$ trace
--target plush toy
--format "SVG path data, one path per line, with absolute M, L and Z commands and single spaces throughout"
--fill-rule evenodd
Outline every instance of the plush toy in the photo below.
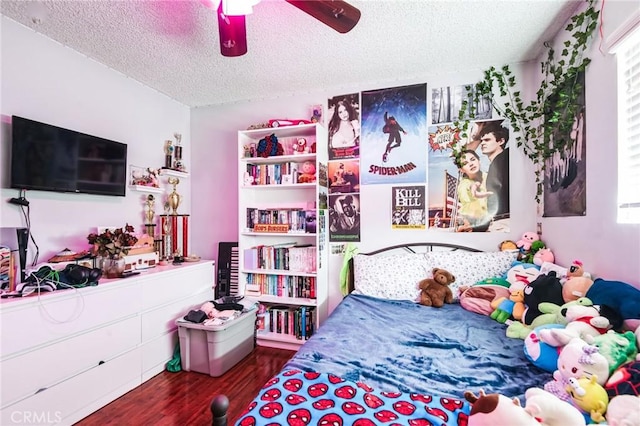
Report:
M 511 426 L 540 426 L 539 422 L 521 406 L 518 398 L 510 399 L 502 394 L 487 394 L 481 389 L 478 396 L 469 391 L 464 392 L 464 397 L 471 405 L 471 410 L 468 419 L 467 426 L 492 426 L 508 424 Z
M 539 421 L 540 425 L 549 426 L 581 426 L 586 425 L 584 417 L 578 409 L 567 402 L 561 400 L 555 396 L 539 388 L 529 388 L 525 393 L 526 400 L 524 410 Z
M 307 152 L 307 140 L 304 138 L 298 138 L 295 144 L 293 144 L 293 154 L 296 155 L 303 154 Z
M 605 417 L 609 426 L 640 426 L 640 397 L 628 395 L 621 395 L 610 399 Z
M 589 345 L 580 338 L 574 338 L 567 345 L 563 347 L 559 355 L 557 363 L 557 369 L 553 374 L 554 380 L 548 382 L 544 385 L 544 389 L 561 399 L 568 401 L 569 397 L 566 391 L 566 386 L 569 382 L 569 378 L 579 378 L 585 376 L 597 376 L 600 384 L 606 383 L 609 373 L 609 366 L 605 357 L 600 354 L 597 347 Z
M 538 241 L 540 239 L 538 234 L 534 232 L 526 232 L 522 235 L 521 239 L 516 242 L 516 246 L 522 251 L 527 251 L 531 249 L 531 245 L 534 241 Z
M 535 253 L 533 257 L 533 263 L 539 266 L 541 266 L 544 262 L 548 262 L 553 263 L 555 259 L 554 255 L 550 249 L 546 248 L 542 248 Z
M 595 336 L 586 336 L 584 340 L 591 345 L 598 347 L 600 352 L 607 360 L 609 364 L 609 373 L 613 374 L 616 369 L 627 362 L 633 361 L 638 353 L 636 345 L 634 333 L 630 331 L 623 333 L 618 333 L 610 329 L 607 333 Z
M 555 328 L 564 328 L 564 325 L 558 324 L 546 324 L 534 328 L 524 339 L 524 353 L 526 358 L 534 365 L 550 373 L 554 372 L 557 368 L 557 363 L 559 356 L 559 352 L 558 348 L 547 344 L 540 339 L 539 331 Z
M 522 282 L 516 282 L 509 287 L 510 294 L 508 298 L 501 297 L 493 301 L 490 305 L 495 309 L 490 315 L 491 318 L 503 324 L 510 318 L 512 317 L 517 320 L 520 320 L 525 309 L 524 300 L 524 290 L 525 284 Z
M 640 289 L 634 287 L 624 282 L 603 280 L 599 278 L 594 281 L 587 277 L 583 276 L 572 277 L 564 284 L 562 292 L 564 300 L 568 302 L 584 296 L 592 300 L 595 305 L 605 305 L 613 309 L 619 313 L 623 320 L 638 320 L 640 323 Z M 637 326 L 632 326 L 632 331 Z
M 283 155 L 284 154 L 284 150 L 281 143 L 278 140 L 275 134 L 271 134 L 262 139 L 258 143 L 257 148 L 257 152 L 258 156 L 266 158 L 267 157 Z
M 455 281 L 455 276 L 446 270 L 438 268 L 433 268 L 432 273 L 432 278 L 428 278 L 420 281 L 418 286 L 421 291 L 419 303 L 425 306 L 442 307 L 446 303 L 453 303 L 453 295 L 449 285 Z
M 526 325 L 530 325 L 536 317 L 542 314 L 539 308 L 539 304 L 543 302 L 548 302 L 560 305 L 566 303 L 562 297 L 562 286 L 559 279 L 553 270 L 547 274 L 539 275 L 535 280 L 525 287 L 524 294 L 524 300 L 527 307 L 523 315 L 522 322 Z
M 461 307 L 466 310 L 484 315 L 489 315 L 495 310 L 491 306 L 492 301 L 499 298 L 508 298 L 510 294 L 509 291 L 510 283 L 506 279 L 497 277 L 483 280 L 469 287 L 459 287 L 460 294 L 459 299 Z
M 298 183 L 312 183 L 316 181 L 316 168 L 314 163 L 310 161 L 305 161 L 302 165 L 300 171 L 298 175 Z
M 567 323 L 564 329 L 554 329 L 542 331 L 540 337 L 544 342 L 552 346 L 558 347 L 568 344 L 571 339 L 578 337 L 584 340 L 586 336 L 596 336 L 606 333 L 610 324 L 607 318 L 599 315 L 599 310 L 594 306 L 571 305 L 563 311 Z
M 604 386 L 610 398 L 620 395 L 629 395 L 640 396 L 640 361 L 633 361 L 619 367 L 609 378 Z
M 597 377 L 593 375 L 589 377 L 573 378 L 569 379 L 569 385 L 567 385 L 566 390 L 569 394 L 574 405 L 575 405 L 585 412 L 589 414 L 590 419 L 595 422 L 599 423 L 604 421 L 604 414 L 607 410 L 609 398 L 605 390 L 597 381 Z
M 520 322 L 513 322 L 508 326 L 506 335 L 511 338 L 517 338 L 524 339 L 533 330 L 538 327 L 549 324 L 558 324 L 563 326 L 555 328 L 563 328 L 567 323 L 566 317 L 562 313 L 567 311 L 565 309 L 574 304 L 589 306 L 593 303 L 587 298 L 581 298 L 579 299 L 562 305 L 558 305 L 548 302 L 539 303 L 538 308 L 542 313 L 534 319 L 530 325 L 526 325 Z

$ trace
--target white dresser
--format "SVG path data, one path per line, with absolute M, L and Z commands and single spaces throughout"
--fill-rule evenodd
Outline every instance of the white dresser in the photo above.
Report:
M 1 424 L 56 424 L 71 425 L 161 372 L 172 357 L 177 337 L 175 319 L 184 315 L 191 309 L 200 307 L 205 301 L 214 299 L 214 261 L 201 261 L 177 266 L 157 267 L 132 277 L 113 280 L 101 279 L 98 286 L 74 290 L 66 290 L 18 299 L 2 299 L 0 306 L 0 373 L 1 379 L 0 396 Z

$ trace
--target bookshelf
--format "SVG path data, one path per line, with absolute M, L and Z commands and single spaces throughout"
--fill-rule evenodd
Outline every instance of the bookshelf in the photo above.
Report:
M 327 236 L 328 220 L 325 201 L 327 194 L 326 170 L 327 164 L 326 131 L 320 124 L 313 124 L 242 131 L 238 132 L 239 231 L 238 240 L 239 269 L 238 280 L 238 293 L 258 299 L 262 307 L 258 315 L 257 344 L 264 346 L 295 350 L 308 339 L 327 317 L 328 307 L 328 240 Z M 302 174 L 304 162 L 311 162 L 316 168 L 316 182 L 300 182 L 298 177 Z M 277 155 L 262 157 L 258 153 L 266 142 L 283 146 Z M 315 153 L 310 150 L 296 153 L 294 147 L 302 137 L 309 147 L 315 143 Z

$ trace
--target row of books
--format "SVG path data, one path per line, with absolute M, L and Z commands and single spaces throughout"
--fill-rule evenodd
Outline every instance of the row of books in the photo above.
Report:
M 315 246 L 298 246 L 286 247 L 262 245 L 243 250 L 244 269 L 253 270 L 259 269 L 276 270 L 284 270 L 309 273 L 316 272 L 316 264 L 317 250 Z
M 301 164 L 294 162 L 282 162 L 284 163 L 272 164 L 246 164 L 245 182 L 254 185 L 269 185 L 292 184 L 298 184 L 298 170 Z
M 304 306 L 298 307 L 294 307 L 279 305 L 267 306 L 269 305 L 260 305 L 259 310 L 257 324 L 257 333 L 274 333 L 293 336 L 297 339 L 302 340 L 307 340 L 312 336 L 315 330 L 316 313 L 314 307 L 308 307 Z
M 247 274 L 247 285 L 250 290 L 259 292 L 262 295 L 269 295 L 281 297 L 304 298 L 316 298 L 316 278 L 307 276 L 292 276 L 261 274 Z
M 268 224 L 288 225 L 288 230 L 285 232 L 297 232 L 316 233 L 316 210 L 305 210 L 297 208 L 289 209 L 269 209 L 247 208 L 246 219 L 246 226 L 248 230 L 253 231 L 259 228 L 257 225 Z

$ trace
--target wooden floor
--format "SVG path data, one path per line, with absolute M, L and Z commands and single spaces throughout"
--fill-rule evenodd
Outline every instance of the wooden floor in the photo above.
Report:
M 164 371 L 76 424 L 81 426 L 102 425 L 181 425 L 210 425 L 212 417 L 209 406 L 213 397 L 218 394 L 225 394 L 229 399 L 228 422 L 229 426 L 233 425 L 253 398 L 257 395 L 260 389 L 291 357 L 296 352 L 262 347 L 256 347 L 252 353 L 218 379 L 201 373 L 183 371 L 176 373 Z

